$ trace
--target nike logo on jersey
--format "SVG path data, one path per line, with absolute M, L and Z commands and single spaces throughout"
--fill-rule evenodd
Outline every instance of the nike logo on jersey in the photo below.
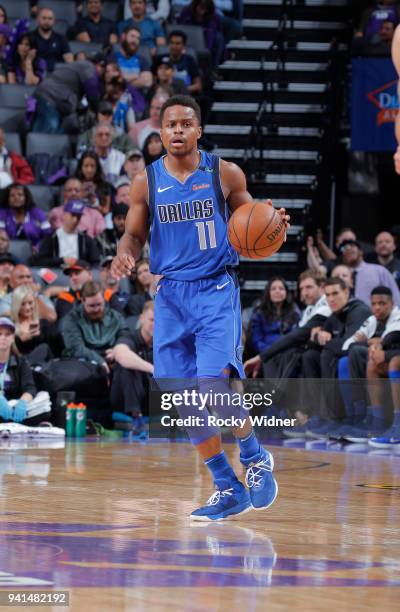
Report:
M 225 282 L 225 283 L 221 285 L 217 285 L 217 290 L 221 290 L 222 289 L 227 285 L 229 284 L 229 281 Z
M 172 188 L 173 188 L 173 186 L 169 186 L 165 188 L 162 188 L 158 187 L 158 193 L 162 193 Z

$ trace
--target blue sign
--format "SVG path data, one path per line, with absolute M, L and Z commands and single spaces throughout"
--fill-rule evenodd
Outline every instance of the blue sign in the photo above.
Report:
M 351 119 L 351 149 L 357 151 L 395 151 L 397 144 L 394 133 L 394 122 L 399 106 L 397 89 L 398 79 L 397 73 L 390 58 L 367 58 L 363 59 L 353 59 L 352 64 L 352 96 Z

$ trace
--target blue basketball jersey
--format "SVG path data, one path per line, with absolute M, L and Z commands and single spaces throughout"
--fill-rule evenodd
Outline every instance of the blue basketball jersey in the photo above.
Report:
M 220 161 L 218 157 L 202 151 L 199 166 L 183 183 L 166 171 L 163 157 L 146 168 L 148 183 L 150 218 L 151 219 L 150 262 L 151 271 L 155 274 L 161 274 L 167 278 L 176 280 L 189 281 L 210 277 L 225 270 L 227 266 L 234 266 L 238 264 L 238 256 L 229 242 L 227 234 L 227 224 L 229 217 L 229 210 L 222 191 L 220 180 Z

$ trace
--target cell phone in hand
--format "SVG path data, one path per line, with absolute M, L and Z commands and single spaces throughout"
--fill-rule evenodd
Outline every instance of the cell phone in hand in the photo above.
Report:
M 41 268 L 39 272 L 39 275 L 42 280 L 48 285 L 53 283 L 57 278 L 57 272 L 56 274 L 53 270 L 46 268 Z
M 31 322 L 29 325 L 29 329 L 31 332 L 36 331 L 38 330 L 39 326 L 39 322 Z

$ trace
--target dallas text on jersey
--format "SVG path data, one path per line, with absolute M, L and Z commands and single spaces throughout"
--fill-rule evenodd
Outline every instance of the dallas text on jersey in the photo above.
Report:
M 174 204 L 163 204 L 157 205 L 158 216 L 160 223 L 171 223 L 201 219 L 206 219 L 212 217 L 214 214 L 214 208 L 213 199 L 210 198 L 205 200 L 197 200 L 181 202 Z

